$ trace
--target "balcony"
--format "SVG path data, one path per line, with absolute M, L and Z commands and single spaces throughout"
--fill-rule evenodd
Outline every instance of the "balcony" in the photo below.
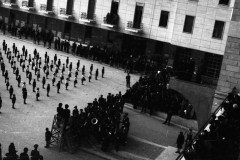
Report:
M 35 11 L 35 7 L 30 7 L 29 8 L 28 1 L 22 1 L 22 7 L 20 7 L 21 9 L 29 11 Z
M 73 15 L 70 15 L 66 14 L 66 9 L 64 8 L 60 8 L 60 11 L 58 16 L 63 18 L 70 19 L 74 19 Z
M 126 28 L 124 29 L 127 31 L 135 33 L 141 33 L 143 30 L 143 24 L 141 23 L 139 27 L 136 27 L 134 26 L 132 21 L 128 21 L 127 24 Z
M 9 7 L 17 8 L 18 6 L 15 2 L 14 4 L 12 0 L 5 0 L 5 2 L 3 2 L 3 5 Z
M 81 16 L 79 20 L 80 21 L 86 23 L 95 23 L 96 21 L 96 15 L 94 14 L 92 18 L 88 18 L 87 13 L 86 12 L 82 12 L 81 15 Z
M 105 16 L 107 17 L 104 17 L 102 25 L 110 28 L 116 28 L 118 24 L 119 20 L 119 18 L 118 14 L 113 14 L 109 13 Z
M 54 11 L 47 11 L 47 5 L 45 4 L 41 4 L 40 7 L 40 11 L 39 12 L 44 14 L 53 15 L 54 15 Z

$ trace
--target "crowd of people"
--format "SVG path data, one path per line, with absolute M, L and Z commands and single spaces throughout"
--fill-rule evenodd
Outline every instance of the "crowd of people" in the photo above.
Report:
M 32 39 L 35 44 L 40 44 L 40 42 L 43 42 L 44 46 L 49 47 L 47 48 L 52 48 L 52 43 L 54 43 L 54 49 L 68 53 L 71 53 L 79 56 L 98 61 L 111 65 L 111 66 L 120 67 L 126 70 L 131 73 L 135 72 L 139 72 L 147 74 L 152 71 L 158 70 L 158 66 L 162 65 L 164 61 L 159 59 L 153 58 L 148 57 L 144 55 L 139 55 L 132 50 L 130 51 L 124 50 L 121 52 L 115 49 L 105 46 L 101 46 L 97 44 L 90 44 L 86 45 L 81 42 L 74 41 L 71 45 L 70 39 L 61 39 L 61 37 L 54 37 L 54 33 L 50 30 L 44 29 L 44 28 L 40 30 L 37 28 L 27 26 L 29 25 L 19 26 L 5 24 L 3 20 L 0 20 L 0 27 L 5 35 L 6 31 L 12 34 L 12 36 L 17 36 L 20 38 L 25 37 L 25 39 Z M 117 18 L 110 18 L 113 16 L 107 16 L 109 21 Z
M 6 88 L 9 92 L 10 98 L 12 101 L 12 108 L 15 109 L 15 104 L 17 99 L 13 85 L 10 84 L 9 75 L 9 71 L 6 67 L 6 61 L 10 64 L 12 69 L 12 73 L 16 76 L 16 81 L 20 89 L 21 86 L 22 90 L 23 102 L 25 105 L 28 95 L 27 86 L 26 88 L 27 82 L 23 82 L 23 76 L 25 71 L 26 78 L 28 79 L 28 84 L 32 86 L 32 92 L 35 92 L 36 96 L 36 100 L 39 101 L 40 95 L 40 88 L 46 89 L 48 98 L 50 95 L 51 86 L 55 86 L 55 82 L 57 83 L 56 85 L 57 89 L 57 93 L 60 93 L 61 85 L 63 83 L 67 91 L 70 84 L 71 78 L 73 83 L 73 87 L 77 87 L 78 81 L 80 80 L 82 85 L 84 85 L 85 81 L 91 82 L 93 74 L 96 81 L 100 76 L 104 79 L 105 69 L 103 66 L 100 72 L 97 67 L 94 74 L 93 71 L 94 67 L 92 63 L 90 67 L 89 66 L 89 71 L 88 76 L 86 72 L 85 65 L 83 65 L 81 71 L 80 70 L 80 59 L 76 64 L 75 70 L 74 71 L 72 61 L 71 63 L 68 56 L 65 63 L 61 61 L 55 53 L 53 60 L 50 60 L 49 56 L 46 51 L 43 61 L 38 51 L 35 49 L 32 57 L 32 54 L 29 54 L 27 49 L 23 44 L 22 48 L 22 52 L 18 49 L 15 43 L 12 44 L 12 50 L 10 50 L 10 46 L 3 39 L 2 47 L 3 51 L 0 50 L 0 64 L 2 75 L 5 79 Z M 37 82 L 41 82 L 42 87 L 37 86 Z M 43 72 L 42 78 L 40 81 L 41 75 L 41 68 Z M 2 105 L 2 99 L 1 98 L 0 104 L 1 102 L 0 110 Z M 6 55 L 6 60 L 3 60 L 5 59 L 2 55 Z M 81 73 L 81 77 L 79 77 L 79 72 L 83 72 Z M 52 78 L 48 77 L 52 76 Z M 51 82 L 48 81 L 51 80 Z M 47 87 L 44 86 L 47 85 Z
M 68 138 L 66 136 L 75 137 L 71 140 L 77 145 L 80 145 L 82 141 L 83 141 L 93 136 L 97 141 L 97 142 L 101 144 L 101 148 L 103 151 L 107 151 L 110 144 L 114 145 L 115 150 L 118 151 L 121 145 L 126 145 L 127 141 L 128 131 L 129 131 L 130 123 L 127 113 L 123 113 L 123 109 L 125 101 L 123 96 L 120 91 L 118 94 L 114 95 L 109 93 L 105 99 L 102 94 L 98 99 L 96 97 L 92 103 L 88 103 L 87 107 L 83 109 L 78 110 L 76 105 L 72 111 L 72 112 L 68 109 L 70 105 L 66 104 L 64 109 L 63 104 L 59 102 L 59 106 L 57 108 L 57 116 L 58 126 L 63 128 L 64 142 L 64 146 L 69 143 L 66 142 Z
M 141 108 L 141 112 L 146 113 L 148 109 L 151 116 L 155 111 L 159 111 L 164 112 L 168 114 L 168 116 L 164 124 L 170 124 L 171 117 L 174 113 L 175 114 L 188 119 L 194 118 L 194 114 L 192 114 L 192 110 L 193 108 L 188 102 L 185 98 L 175 91 L 170 89 L 169 86 L 169 78 L 170 76 L 168 71 L 164 68 L 162 69 L 146 76 L 140 77 L 139 81 L 133 85 L 132 86 L 125 94 L 126 98 L 127 101 L 133 104 L 133 108 L 137 109 L 139 107 Z
M 208 122 L 207 126 L 205 126 L 193 140 L 186 148 L 183 153 L 185 159 L 187 160 L 204 159 L 208 160 L 213 159 L 224 160 L 228 159 L 229 160 L 237 160 L 239 156 L 240 132 L 240 116 L 239 118 L 240 112 L 240 95 L 238 91 L 234 88 L 232 92 L 228 96 L 224 102 L 220 106 L 216 113 L 212 115 Z
M 21 152 L 19 156 L 17 153 L 18 151 L 16 149 L 14 143 L 10 143 L 8 150 L 8 154 L 7 152 L 3 158 L 2 156 L 1 143 L 0 146 L 0 160 L 31 160 L 29 159 L 34 160 L 43 160 L 43 157 L 38 150 L 38 144 L 36 144 L 33 146 L 34 148 L 31 152 L 29 157 L 28 150 L 28 148 L 26 147 L 24 148 L 22 154 Z

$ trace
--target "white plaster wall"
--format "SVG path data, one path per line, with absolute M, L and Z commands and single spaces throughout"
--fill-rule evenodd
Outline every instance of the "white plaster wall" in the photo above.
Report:
M 127 21 L 133 21 L 136 3 L 137 2 L 144 3 L 143 15 L 142 19 L 143 27 L 143 34 L 136 36 L 140 36 L 170 43 L 176 45 L 195 49 L 223 55 L 225 49 L 229 26 L 235 0 L 231 0 L 229 6 L 218 5 L 219 0 L 200 0 L 196 1 L 186 0 L 120 0 L 118 13 L 120 18 L 118 32 L 124 32 L 122 33 L 133 34 L 125 31 Z M 110 10 L 111 6 L 112 0 L 96 0 L 96 6 L 95 10 L 96 18 L 96 22 L 95 26 L 100 28 L 104 28 L 102 25 L 103 19 Z M 80 18 L 81 12 L 87 12 L 88 6 L 88 0 L 74 0 L 74 4 L 73 13 L 77 21 Z M 225 22 L 223 37 L 222 39 L 216 39 L 212 38 L 212 36 L 215 20 L 220 20 Z M 194 26 L 192 34 L 183 33 L 183 27 L 186 15 L 190 15 L 195 16 Z M 168 23 L 167 28 L 159 27 L 160 14 L 162 10 L 169 11 L 170 13 Z M 67 0 L 54 0 L 53 9 L 58 13 L 60 8 L 66 8 Z M 47 3 L 47 0 L 35 0 L 36 9 L 38 10 L 41 4 Z M 19 6 L 22 0 L 18 0 Z

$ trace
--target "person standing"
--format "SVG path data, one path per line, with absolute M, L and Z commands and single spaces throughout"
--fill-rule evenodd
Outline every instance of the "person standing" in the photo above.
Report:
M 76 69 L 79 71 L 80 64 L 80 60 L 78 60 Z
M 69 61 L 69 57 L 67 57 L 66 62 L 66 68 L 68 68 Z
M 31 83 L 32 77 L 32 73 L 30 71 L 28 76 L 29 82 L 30 85 Z
M 60 78 L 61 84 L 64 79 L 64 77 L 63 73 L 61 73 Z
M 71 73 L 72 69 L 72 62 L 70 62 L 69 66 L 69 70 Z
M 36 95 L 36 100 L 39 101 L 40 93 L 39 88 L 37 88 Z
M 15 109 L 15 106 L 16 98 L 15 94 L 13 94 L 12 101 L 12 108 Z
M 95 80 L 97 80 L 99 72 L 98 73 L 98 69 L 96 69 L 95 76 Z
M 45 89 L 46 78 L 43 76 L 42 81 L 42 88 Z
M 13 92 L 14 90 L 11 84 L 9 91 L 10 97 L 11 100 L 12 98 Z
M 52 85 L 53 87 L 56 79 L 54 75 L 53 76 L 52 81 Z
M 90 74 L 92 74 L 93 68 L 93 64 L 91 64 L 90 69 Z
M 184 132 L 180 132 L 177 139 L 176 143 L 177 145 L 177 149 L 176 153 L 180 153 L 182 148 L 182 146 L 184 143 L 184 138 L 185 140 L 183 133 Z
M 172 109 L 170 108 L 167 114 L 166 120 L 165 120 L 163 124 L 171 125 L 170 124 L 170 123 L 173 113 Z
M 83 86 L 84 84 L 85 79 L 86 80 L 84 75 L 82 75 L 81 80 Z
M 60 81 L 58 81 L 57 86 L 57 93 L 61 93 L 59 92 L 61 84 Z
M 30 160 L 29 156 L 27 152 L 28 152 L 28 148 L 26 147 L 25 146 L 23 153 L 20 154 L 20 159 L 18 160 Z
M 89 82 L 91 82 L 91 78 L 92 78 L 91 74 L 89 72 L 88 78 Z
M 27 89 L 23 90 L 22 94 L 23 93 L 24 104 L 26 104 L 27 94 L 27 90 L 25 90 Z
M 76 85 L 78 82 L 77 81 L 77 77 L 75 77 L 74 82 L 74 87 L 76 87 Z
M 129 73 L 128 73 L 126 77 L 126 84 L 127 88 L 130 88 L 130 81 L 131 77 Z
M 9 84 L 10 86 L 9 80 L 8 78 L 6 81 L 6 88 L 8 91 Z
M 85 75 L 85 65 L 83 65 L 82 70 L 82 75 Z
M 47 67 L 46 72 L 46 79 L 48 79 L 49 73 L 49 67 Z
M 17 79 L 18 85 L 18 87 L 20 87 L 21 79 L 21 75 L 18 75 Z
M 48 128 L 46 128 L 45 137 L 46 144 L 45 148 L 49 148 L 51 137 L 51 133 Z
M 50 88 L 50 84 L 48 84 L 47 87 L 47 96 L 49 97 Z
M 38 69 L 37 74 L 37 81 L 39 81 L 40 75 L 40 69 Z
M 33 92 L 35 92 L 36 84 L 36 79 L 33 80 L 33 86 L 32 84 L 33 88 Z
M 38 149 L 38 144 L 35 144 L 34 146 L 34 150 L 31 151 L 31 160 L 43 160 L 43 155 L 42 157 L 37 149 Z
M 66 78 L 65 84 L 66 90 L 68 90 L 69 82 L 69 78 Z
M 105 69 L 106 68 L 102 67 L 102 78 L 104 78 Z

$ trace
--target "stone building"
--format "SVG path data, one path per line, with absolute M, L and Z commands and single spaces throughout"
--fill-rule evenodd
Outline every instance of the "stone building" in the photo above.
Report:
M 110 47 L 119 52 L 123 52 L 128 54 L 161 57 L 168 60 L 168 65 L 173 66 L 178 77 L 184 77 L 184 72 L 183 64 L 187 63 L 191 57 L 194 62 L 193 76 L 188 80 L 207 86 L 208 89 L 202 89 L 202 86 L 188 87 L 181 82 L 177 82 L 178 86 L 184 85 L 184 87 L 176 88 L 188 98 L 191 93 L 196 97 L 207 97 L 207 105 L 198 98 L 192 101 L 197 112 L 197 117 L 205 117 L 200 121 L 204 122 L 211 112 L 214 94 L 216 89 L 217 98 L 221 97 L 230 91 L 232 87 L 237 86 L 240 82 L 239 63 L 238 61 L 239 57 L 240 42 L 238 34 L 240 27 L 239 0 L 1 0 L 2 2 L 0 9 L 0 19 L 9 25 L 22 26 L 26 25 L 30 27 L 47 30 L 51 30 L 56 36 L 73 41 L 95 44 Z M 200 87 L 202 93 L 197 92 Z M 184 91 L 179 89 L 184 88 Z

